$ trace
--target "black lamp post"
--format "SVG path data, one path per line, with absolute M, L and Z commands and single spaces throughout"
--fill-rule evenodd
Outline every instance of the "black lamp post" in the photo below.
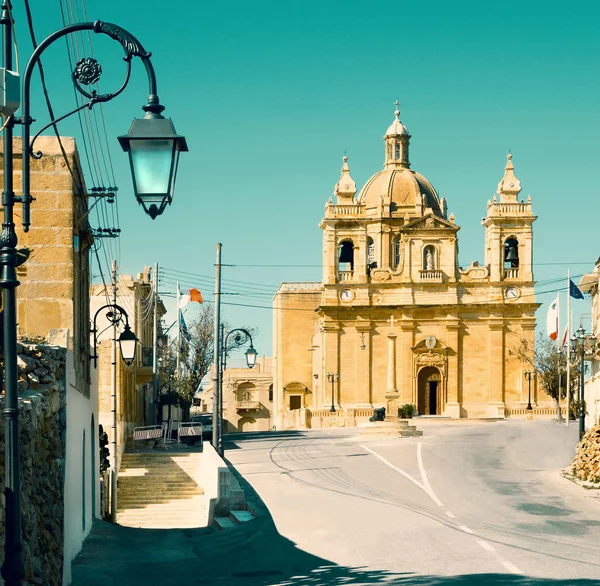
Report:
M 40 158 L 43 154 L 33 149 L 35 140 L 43 130 L 86 107 L 91 109 L 95 104 L 109 101 L 121 93 L 129 82 L 132 58 L 139 57 L 145 66 L 149 85 L 148 103 L 143 107 L 146 123 L 139 128 L 135 120 L 128 136 L 120 138 L 121 146 L 130 152 L 134 185 L 138 201 L 144 202 L 147 213 L 154 219 L 172 199 L 178 152 L 188 150 L 185 138 L 175 134 L 173 127 L 166 128 L 167 123 L 160 113 L 165 109 L 159 101 L 154 70 L 150 60 L 150 55 L 130 32 L 114 24 L 95 21 L 69 25 L 51 34 L 34 50 L 23 72 L 21 116 L 12 116 L 18 107 L 18 96 L 14 100 L 14 107 L 3 109 L 4 123 L 4 181 L 2 200 L 4 214 L 0 243 L 0 286 L 3 290 L 3 325 L 5 403 L 3 413 L 5 428 L 5 556 L 1 572 L 7 586 L 20 586 L 25 574 L 22 558 L 18 401 L 16 288 L 19 284 L 15 268 L 18 264 L 17 245 L 14 218 L 15 203 L 22 203 L 22 228 L 26 233 L 31 225 L 30 205 L 33 200 L 30 191 L 30 158 Z M 127 71 L 124 82 L 116 92 L 100 95 L 95 90 L 87 91 L 82 87 L 98 82 L 102 70 L 96 59 L 86 58 L 78 62 L 71 78 L 76 90 L 88 99 L 87 103 L 51 122 L 30 141 L 30 126 L 34 120 L 30 114 L 30 86 L 32 74 L 43 52 L 54 42 L 78 31 L 90 31 L 108 36 L 120 43 L 124 50 Z M 2 0 L 0 22 L 2 29 L 2 68 L 9 73 L 13 70 L 12 12 L 10 0 Z M 22 195 L 14 195 L 13 129 L 16 124 L 22 125 Z M 121 348 L 132 342 L 129 332 L 122 341 Z M 134 153 L 152 151 L 150 157 L 138 156 Z M 141 149 L 131 144 L 141 139 Z M 167 149 L 171 160 L 165 162 Z M 144 162 L 152 166 L 150 170 L 144 167 Z
M 337 373 L 327 373 L 327 377 L 332 387 L 332 398 L 331 403 L 330 412 L 334 413 L 336 411 L 334 403 L 335 398 L 334 393 L 334 385 L 336 381 L 339 381 L 339 374 Z
M 98 331 L 96 321 L 99 313 L 105 309 L 109 309 L 105 315 L 106 318 L 112 326 L 117 325 L 125 320 L 125 328 L 118 339 L 122 358 L 127 365 L 131 365 L 135 358 L 137 344 L 138 340 L 135 334 L 130 328 L 127 311 L 117 304 L 107 304 L 98 309 L 93 318 L 93 327 L 91 331 L 93 335 L 93 353 L 89 358 L 94 361 L 94 367 L 97 368 L 97 339 Z
M 576 332 L 571 338 L 571 348 L 573 353 L 578 357 L 580 369 L 579 396 L 579 439 L 581 440 L 585 432 L 585 394 L 584 390 L 585 378 L 585 356 L 592 353 L 589 343 L 591 336 L 586 335 L 585 330 L 581 324 Z
M 215 398 L 215 413 L 213 419 L 216 423 L 213 427 L 213 445 L 220 456 L 223 457 L 224 453 L 223 438 L 223 399 L 222 394 L 223 374 L 226 369 L 227 359 L 227 344 L 230 336 L 235 333 L 236 334 L 234 340 L 237 345 L 241 345 L 247 338 L 250 344 L 245 354 L 248 368 L 251 369 L 256 365 L 257 352 L 254 347 L 251 334 L 245 328 L 237 328 L 229 331 L 223 340 L 223 329 L 222 327 L 221 336 L 222 341 L 221 348 L 221 362 L 219 380 L 219 388 L 215 389 L 218 395 Z
M 531 380 L 533 374 L 535 374 L 531 371 L 524 371 L 524 375 L 528 382 L 528 404 L 526 410 L 531 412 L 532 411 L 531 398 Z

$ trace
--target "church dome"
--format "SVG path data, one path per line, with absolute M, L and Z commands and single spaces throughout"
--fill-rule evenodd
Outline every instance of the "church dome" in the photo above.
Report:
M 378 209 L 382 201 L 384 205 L 390 205 L 390 213 L 403 217 L 406 215 L 415 216 L 418 205 L 422 206 L 420 213 L 424 213 L 426 208 L 431 208 L 436 216 L 443 217 L 439 196 L 435 189 L 427 179 L 417 172 L 403 167 L 390 167 L 380 171 L 371 177 L 364 186 L 360 193 L 359 198 L 360 203 L 365 205 L 366 209 Z

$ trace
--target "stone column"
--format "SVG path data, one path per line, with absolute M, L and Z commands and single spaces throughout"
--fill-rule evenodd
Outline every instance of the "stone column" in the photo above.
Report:
M 488 414 L 492 417 L 505 417 L 504 392 L 504 319 L 501 317 L 491 317 L 489 321 L 489 328 L 490 332 L 489 339 L 489 397 Z
M 371 369 L 371 323 L 367 320 L 360 320 L 355 323 L 356 333 L 356 349 L 357 355 L 356 366 L 355 389 L 355 405 L 358 407 L 372 407 L 373 400 L 372 396 L 371 377 L 370 373 Z
M 446 322 L 447 340 L 448 351 L 447 358 L 447 370 L 446 374 L 447 394 L 447 400 L 443 414 L 454 418 L 460 418 L 459 387 L 459 362 L 458 357 L 460 354 L 459 341 L 460 320 L 456 319 L 451 319 Z
M 415 325 L 412 319 L 403 318 L 399 323 L 401 332 L 400 341 L 400 381 L 399 388 L 402 399 L 402 403 L 407 403 L 416 404 L 416 398 L 413 391 L 413 364 L 412 366 L 413 357 L 412 348 L 414 344 L 413 338 Z
M 386 395 L 385 394 L 386 402 L 386 421 L 395 420 L 398 418 L 399 396 L 396 386 L 396 333 L 392 330 L 388 335 L 388 379 Z M 395 321 L 392 315 L 389 321 L 393 329 Z

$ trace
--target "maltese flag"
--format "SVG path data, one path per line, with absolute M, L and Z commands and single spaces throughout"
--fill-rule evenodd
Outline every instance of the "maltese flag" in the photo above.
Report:
M 547 317 L 547 329 L 548 335 L 551 340 L 556 340 L 558 336 L 558 318 L 559 314 L 558 310 L 559 302 L 559 297 L 557 296 L 550 306 L 548 310 Z

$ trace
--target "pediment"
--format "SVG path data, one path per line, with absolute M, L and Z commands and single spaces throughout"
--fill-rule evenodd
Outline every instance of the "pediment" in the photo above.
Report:
M 439 230 L 441 229 L 456 232 L 460 229 L 458 226 L 446 220 L 434 215 L 432 212 L 422 217 L 416 218 L 404 225 L 403 230 Z

